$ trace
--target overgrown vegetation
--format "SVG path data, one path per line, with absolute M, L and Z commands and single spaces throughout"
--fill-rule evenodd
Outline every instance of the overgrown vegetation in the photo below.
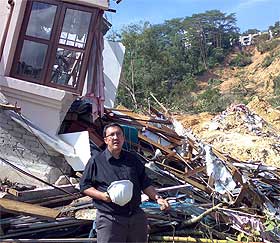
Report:
M 212 78 L 208 80 L 208 85 L 212 86 L 216 86 L 221 84 L 223 81 L 219 79 L 216 79 Z
M 224 99 L 220 93 L 219 89 L 215 88 L 210 88 L 205 91 L 197 97 L 197 111 L 199 112 L 203 112 L 207 111 L 212 112 L 219 112 L 224 110 L 227 106 L 228 105 L 227 102 L 224 102 Z
M 273 80 L 274 88 L 274 94 L 276 95 L 280 95 L 280 75 L 276 76 Z
M 257 50 L 262 53 L 269 52 L 267 51 L 272 51 L 274 49 L 278 46 L 280 45 L 280 40 L 278 39 L 274 39 L 270 41 L 268 41 L 268 38 L 264 35 L 258 38 L 257 44 L 256 47 L 257 45 Z
M 172 19 L 166 21 L 162 24 L 152 25 L 148 22 L 128 25 L 121 32 L 116 35 L 111 35 L 111 39 L 122 41 L 126 48 L 126 52 L 123 67 L 123 73 L 121 78 L 117 96 L 117 104 L 121 104 L 131 109 L 136 110 L 147 107 L 150 101 L 150 93 L 153 93 L 156 98 L 171 109 L 192 112 L 210 111 L 215 112 L 223 110 L 228 105 L 232 102 L 248 102 L 248 98 L 243 98 L 254 94 L 254 90 L 248 90 L 243 82 L 235 87 L 229 95 L 223 97 L 218 89 L 223 80 L 212 78 L 208 80 L 208 90 L 201 93 L 201 91 L 197 84 L 198 76 L 213 68 L 224 65 L 225 58 L 232 50 L 232 40 L 237 39 L 239 35 L 236 21 L 235 14 L 226 14 L 216 10 L 213 10 L 198 14 L 195 14 L 190 17 Z M 243 67 L 252 63 L 252 55 L 248 52 L 242 51 L 237 53 L 230 63 L 231 67 Z M 280 44 L 279 40 L 266 41 L 269 37 L 261 34 L 256 43 L 259 51 L 264 52 L 272 50 Z M 277 58 L 275 53 L 266 57 L 261 66 L 264 68 L 269 66 Z M 278 30 L 278 24 L 271 27 L 275 34 Z M 257 33 L 259 30 L 252 29 L 247 32 Z M 275 84 L 276 90 L 279 90 L 279 84 Z
M 217 10 L 213 10 L 199 14 L 195 14 L 190 17 L 173 19 L 164 22 L 163 24 L 153 25 L 146 23 L 133 24 L 126 27 L 120 34 L 120 39 L 126 47 L 126 53 L 123 66 L 123 72 L 117 96 L 117 102 L 126 106 L 132 109 L 137 109 L 141 106 L 147 106 L 151 91 L 163 103 L 175 108 L 186 110 L 190 109 L 195 110 L 195 101 L 197 98 L 195 94 L 197 90 L 196 75 L 200 74 L 209 69 L 221 64 L 231 48 L 230 44 L 232 39 L 238 37 L 238 29 L 236 26 L 236 19 L 234 14 L 227 15 Z
M 248 65 L 252 63 L 251 55 L 249 53 L 241 52 L 243 53 L 239 53 L 236 55 L 237 56 L 233 58 L 230 63 L 231 66 L 243 67 Z
M 269 56 L 266 56 L 264 60 L 263 59 L 262 67 L 265 68 L 269 67 L 275 59 L 275 56 L 271 55 L 267 55 Z
M 273 97 L 268 100 L 268 101 L 272 106 L 272 107 L 276 108 L 280 108 L 280 97 L 278 96 L 274 97 Z

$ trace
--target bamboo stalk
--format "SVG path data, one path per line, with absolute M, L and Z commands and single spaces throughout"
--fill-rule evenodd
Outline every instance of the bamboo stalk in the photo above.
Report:
M 204 218 L 204 217 L 217 210 L 224 204 L 222 203 L 218 203 L 220 204 L 216 205 L 213 207 L 207 210 L 198 216 L 182 222 L 182 225 L 187 226 L 197 223 Z
M 197 243 L 246 243 L 244 242 L 229 240 L 222 240 L 212 239 L 198 238 L 188 237 L 184 237 L 162 236 L 150 236 L 150 238 L 149 243 L 153 243 L 168 242 L 178 242 Z M 263 243 L 261 242 L 245 242 L 248 243 Z

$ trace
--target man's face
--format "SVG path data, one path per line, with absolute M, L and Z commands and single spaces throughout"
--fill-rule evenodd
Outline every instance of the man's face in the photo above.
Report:
M 106 133 L 106 137 L 105 135 L 104 142 L 106 143 L 108 150 L 112 153 L 120 153 L 121 150 L 124 142 L 124 135 L 122 131 L 119 127 L 115 126 L 107 128 Z

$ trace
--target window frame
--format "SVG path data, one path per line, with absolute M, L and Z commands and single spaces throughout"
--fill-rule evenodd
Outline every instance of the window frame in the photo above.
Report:
M 55 0 L 28 0 L 21 28 L 11 69 L 11 76 L 18 79 L 60 89 L 81 95 L 85 79 L 89 57 L 94 36 L 98 26 L 95 23 L 97 19 L 100 9 L 96 8 L 67 3 Z M 59 84 L 51 82 L 52 70 L 54 63 L 55 65 L 56 53 L 58 48 L 62 48 L 66 50 L 78 51 L 83 53 L 83 56 L 76 87 L 72 87 L 67 85 Z M 88 33 L 84 48 L 73 47 L 59 43 L 61 33 L 67 9 L 83 11 L 91 13 L 91 17 L 88 30 Z M 49 40 L 41 38 L 26 35 L 29 20 L 31 15 L 33 2 L 47 3 L 48 4 L 56 5 L 57 7 Z M 20 58 L 23 46 L 25 40 L 47 45 L 47 49 L 41 73 L 39 79 L 17 73 L 17 68 Z

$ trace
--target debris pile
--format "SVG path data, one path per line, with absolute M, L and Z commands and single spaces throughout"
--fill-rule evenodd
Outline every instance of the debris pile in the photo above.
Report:
M 279 151 L 280 139 L 279 141 L 280 128 L 279 124 L 280 120 L 280 111 L 271 107 L 267 102 L 256 97 L 246 106 L 244 105 L 233 105 L 219 115 L 211 119 L 207 118 L 198 124 L 191 126 L 194 133 L 203 141 L 210 144 L 217 149 L 241 161 L 252 161 L 262 163 L 269 165 L 278 166 L 280 161 L 279 156 Z M 179 117 L 179 119 L 186 127 L 190 127 L 184 123 L 184 119 L 190 118 L 188 116 L 183 119 Z
M 241 160 L 229 153 L 198 138 L 187 130 L 167 112 L 162 112 L 152 107 L 147 115 L 137 114 L 123 107 L 116 109 L 106 109 L 104 117 L 89 126 L 86 106 L 82 103 L 75 116 L 69 114 L 68 127 L 88 127 L 93 151 L 103 149 L 101 131 L 103 126 L 111 122 L 117 122 L 123 126 L 126 138 L 124 148 L 137 154 L 146 167 L 147 172 L 158 192 L 169 200 L 172 208 L 167 212 L 161 212 L 157 204 L 143 199 L 142 206 L 148 218 L 150 227 L 149 242 L 210 242 L 214 239 L 235 242 L 278 242 L 280 238 L 279 224 L 280 202 L 280 171 L 278 167 L 267 165 L 259 159 L 251 160 Z M 70 242 L 86 242 L 85 238 L 91 227 L 95 213 L 90 202 L 90 198 L 84 197 L 71 185 L 67 185 L 45 190 L 33 189 L 19 192 L 15 189 L 6 188 L 0 199 L 1 215 L 1 239 L 18 238 L 59 238 L 76 237 L 76 241 Z M 266 121 L 243 105 L 237 105 L 231 107 L 219 116 L 215 117 L 208 125 L 207 130 L 217 131 L 225 133 L 230 129 L 242 131 L 252 139 L 258 136 L 273 140 L 276 147 L 279 142 L 278 134 Z M 213 133 L 212 142 L 220 139 L 218 135 Z M 274 154 L 277 158 L 277 149 Z M 224 139 L 221 143 L 227 143 Z M 19 209 L 24 206 L 24 210 Z

